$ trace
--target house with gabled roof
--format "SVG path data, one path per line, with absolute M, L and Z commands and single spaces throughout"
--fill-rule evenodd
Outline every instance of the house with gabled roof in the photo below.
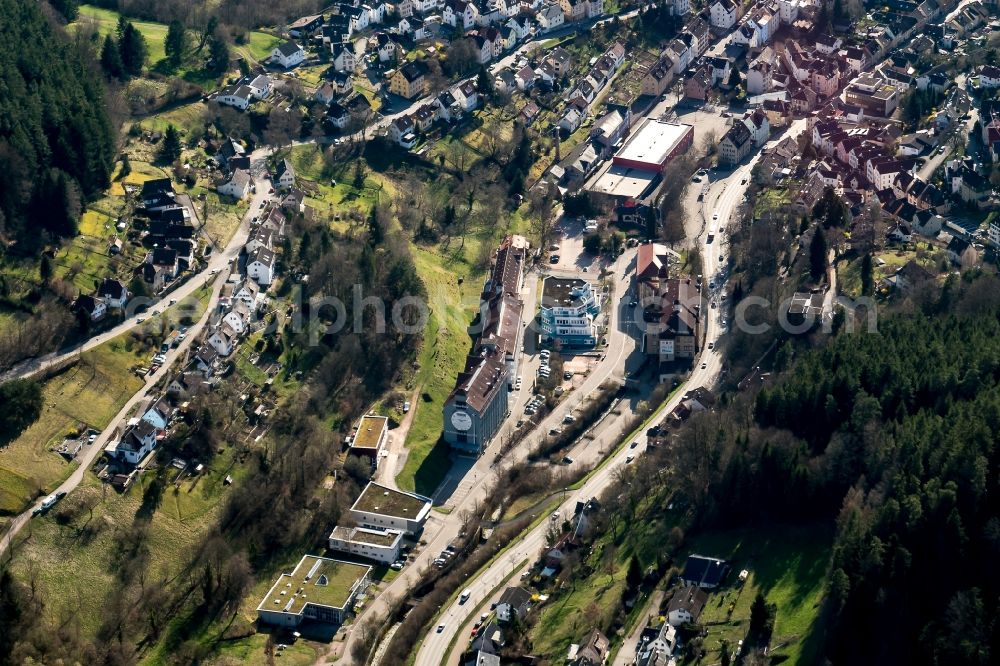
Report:
M 217 190 L 220 194 L 231 197 L 235 199 L 244 199 L 249 195 L 253 186 L 253 180 L 249 171 L 242 169 L 235 169 L 228 178 L 223 180 L 217 186 Z
M 261 286 L 265 287 L 271 284 L 274 278 L 275 262 L 276 261 L 274 252 L 266 248 L 260 247 L 247 257 L 247 275 Z
M 219 356 L 225 357 L 230 355 L 233 351 L 239 337 L 238 333 L 225 323 L 221 323 L 215 328 L 207 339 L 207 343 L 217 352 Z
M 275 47 L 272 51 L 271 55 L 272 61 L 286 69 L 290 69 L 302 63 L 305 58 L 305 52 L 295 41 L 289 41 Z
M 128 301 L 129 293 L 124 283 L 119 280 L 112 278 L 105 278 L 97 289 L 97 296 L 105 302 L 109 308 L 120 309 L 124 308 Z

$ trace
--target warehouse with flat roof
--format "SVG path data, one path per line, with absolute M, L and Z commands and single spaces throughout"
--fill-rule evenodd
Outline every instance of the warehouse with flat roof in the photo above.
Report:
M 694 129 L 692 125 L 680 123 L 672 123 L 650 118 L 643 121 L 638 128 L 612 159 L 615 166 L 661 173 L 676 156 L 685 152 L 693 145 Z

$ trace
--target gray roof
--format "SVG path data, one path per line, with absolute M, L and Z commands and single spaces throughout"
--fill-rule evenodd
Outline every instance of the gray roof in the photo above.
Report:
M 301 47 L 293 41 L 282 43 L 277 49 L 281 54 L 287 57 L 301 51 Z

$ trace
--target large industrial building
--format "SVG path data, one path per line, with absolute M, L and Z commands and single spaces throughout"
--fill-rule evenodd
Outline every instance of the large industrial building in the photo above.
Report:
M 661 173 L 675 157 L 685 152 L 692 146 L 694 135 L 693 125 L 666 122 L 655 119 L 645 119 L 613 158 L 613 164 L 616 166 Z
M 464 454 L 480 455 L 509 413 L 509 388 L 515 375 L 516 357 L 520 350 L 522 333 L 521 319 L 523 306 L 520 294 L 528 245 L 524 237 L 513 235 L 505 238 L 497 251 L 493 267 L 481 293 L 479 317 L 473 325 L 478 327 L 480 334 L 466 360 L 465 369 L 457 376 L 456 385 L 444 406 L 444 438 L 454 450 Z
M 665 169 L 674 158 L 690 149 L 694 139 L 694 129 L 692 125 L 667 122 L 655 119 L 645 119 L 613 157 L 611 163 L 590 187 L 591 191 L 607 195 L 619 200 L 637 200 L 649 195 L 660 182 Z

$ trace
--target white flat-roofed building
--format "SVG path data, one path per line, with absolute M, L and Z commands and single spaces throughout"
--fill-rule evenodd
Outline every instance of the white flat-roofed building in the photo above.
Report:
M 654 119 L 645 119 L 613 158 L 613 164 L 617 166 L 657 172 L 662 172 L 674 157 L 688 150 L 694 142 L 694 127 L 687 124 L 666 122 Z
M 351 528 L 336 526 L 329 537 L 329 546 L 331 550 L 339 551 L 367 558 L 381 563 L 390 564 L 394 562 L 399 558 L 400 548 L 402 541 L 402 533 L 395 530 L 378 530 L 356 527 Z
M 360 526 L 379 530 L 394 530 L 409 535 L 415 535 L 421 532 L 431 509 L 431 500 L 422 496 L 392 489 L 373 482 L 367 486 L 351 508 L 350 513 L 355 522 Z

